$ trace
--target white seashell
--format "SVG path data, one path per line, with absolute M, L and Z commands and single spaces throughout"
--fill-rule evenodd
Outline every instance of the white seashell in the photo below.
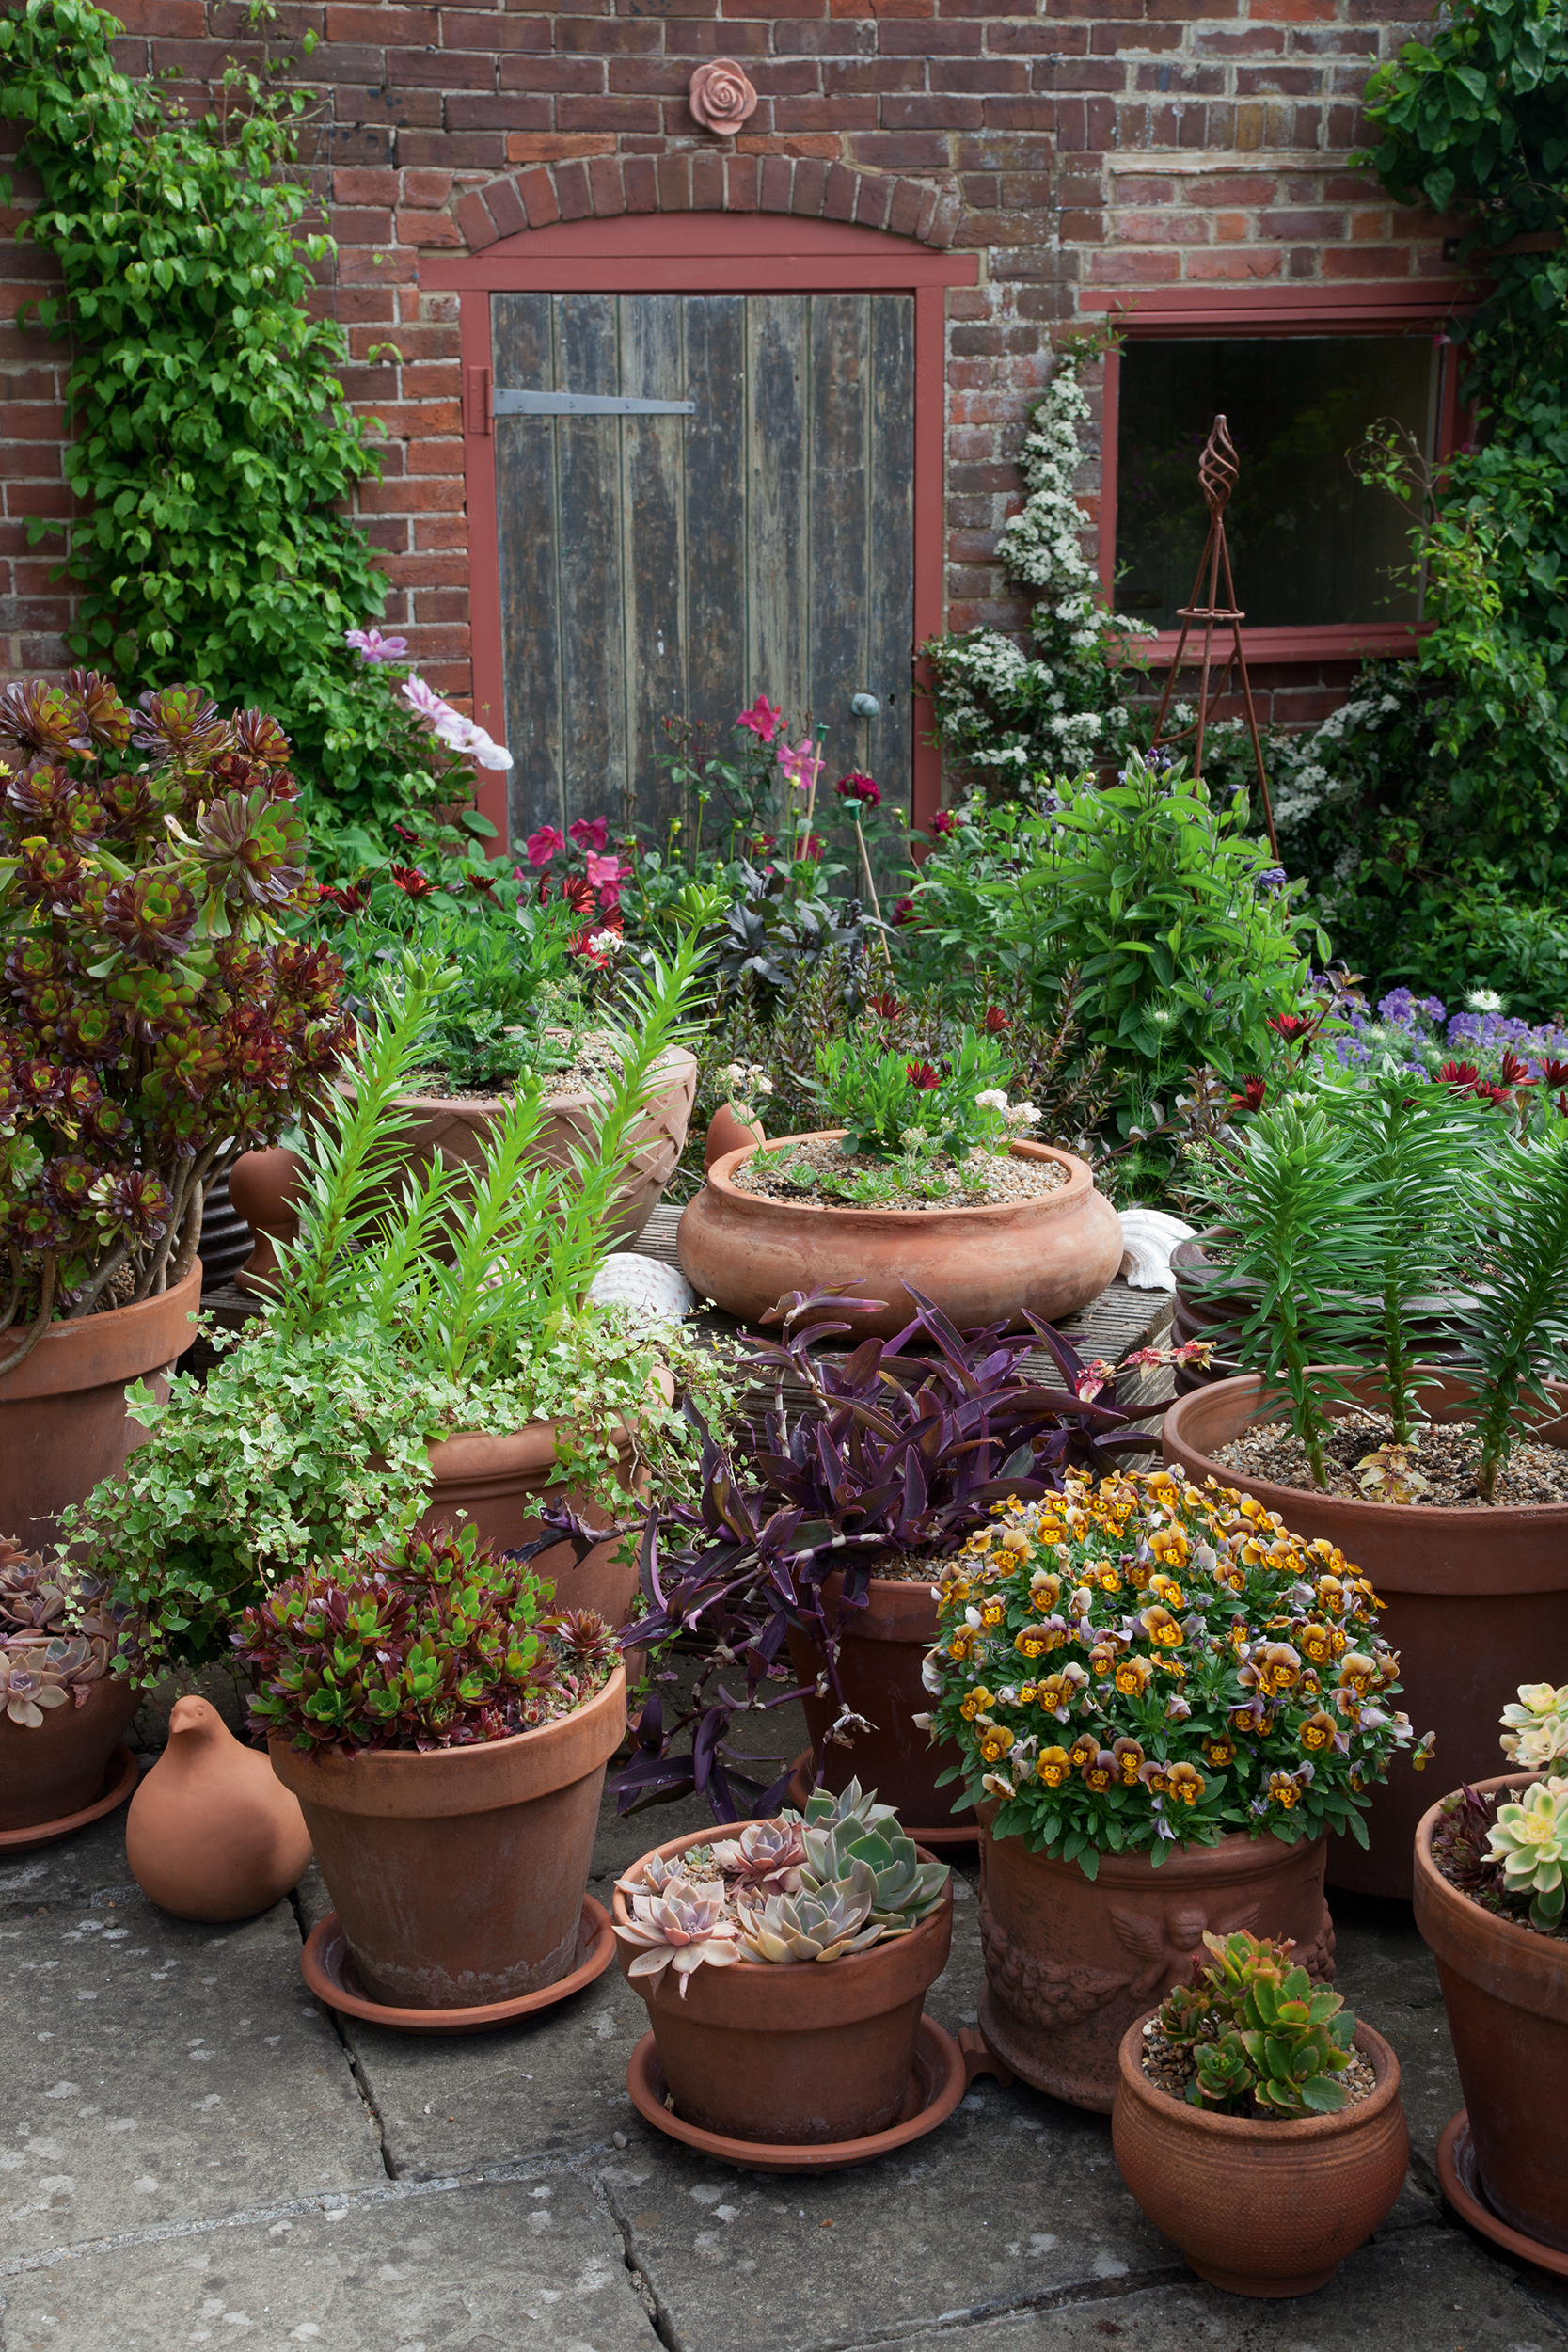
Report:
M 659 1260 L 631 1251 L 621 1251 L 610 1254 L 590 1285 L 589 1297 L 600 1305 L 624 1304 L 650 1323 L 680 1323 L 697 1305 L 697 1295 L 677 1268 Z
M 1170 1264 L 1171 1253 L 1178 1243 L 1194 1235 L 1196 1229 L 1170 1214 L 1141 1206 L 1120 1213 L 1123 1250 L 1119 1271 L 1131 1287 L 1156 1288 L 1174 1293 L 1177 1282 Z

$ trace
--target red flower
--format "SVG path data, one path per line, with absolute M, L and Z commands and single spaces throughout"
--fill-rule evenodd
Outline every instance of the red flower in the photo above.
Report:
M 1256 1112 L 1263 1106 L 1266 1097 L 1266 1083 L 1261 1077 L 1254 1076 L 1242 1081 L 1242 1090 L 1230 1097 L 1230 1107 Z
M 937 813 L 932 821 L 932 831 L 940 836 L 948 836 L 958 831 L 958 819 L 953 812 L 943 810 Z
M 574 936 L 570 944 L 571 951 L 584 961 L 597 968 L 605 968 L 609 961 L 608 955 L 602 950 L 594 947 L 592 943 L 608 925 L 586 927 Z
M 867 1009 L 884 1019 L 891 1021 L 899 1017 L 902 1009 L 895 994 L 891 992 L 883 992 L 867 999 Z
M 400 821 L 393 820 L 391 830 L 404 841 L 411 845 L 417 845 L 418 835 Z
M 602 816 L 593 819 L 580 818 L 572 822 L 567 829 L 570 838 L 584 850 L 601 853 L 606 850 L 608 834 L 608 819 Z
M 1568 1088 L 1568 1061 L 1547 1058 L 1543 1063 L 1542 1075 L 1545 1084 L 1550 1088 L 1561 1089 Z
M 942 1085 L 941 1073 L 927 1062 L 921 1060 L 910 1060 L 905 1067 L 909 1084 L 921 1090 L 934 1090 Z
M 595 891 L 584 876 L 574 876 L 567 877 L 562 885 L 562 895 L 567 904 L 574 913 L 586 914 L 594 910 L 595 903 Z
M 982 1025 L 985 1032 L 991 1035 L 998 1035 L 1009 1029 L 1012 1024 L 1010 1019 L 999 1007 L 987 1007 Z
M 879 786 L 867 775 L 859 771 L 851 771 L 840 779 L 833 787 L 835 794 L 846 801 L 855 800 L 872 808 L 879 806 L 882 797 Z
M 797 862 L 820 858 L 825 849 L 825 844 L 822 837 L 814 833 L 805 836 L 803 842 L 798 842 L 795 853 Z
M 1306 1017 L 1294 1014 L 1269 1016 L 1268 1025 L 1288 1044 L 1307 1037 L 1314 1025 Z
M 1510 1051 L 1505 1050 L 1502 1056 L 1499 1072 L 1500 1084 L 1506 1089 L 1517 1088 L 1521 1085 L 1532 1085 L 1537 1083 L 1530 1074 L 1527 1064 L 1518 1058 Z
M 369 883 L 362 882 L 345 887 L 325 884 L 320 885 L 319 897 L 343 914 L 355 914 L 370 902 L 371 891 Z
M 1471 1089 L 1478 1098 L 1495 1104 L 1508 1104 L 1513 1099 L 1509 1089 L 1479 1080 Z
M 915 911 L 914 898 L 906 896 L 897 900 L 893 909 L 891 920 L 895 927 L 900 927 L 908 923 L 913 918 Z
M 1454 1087 L 1465 1091 L 1475 1090 L 1480 1078 L 1479 1068 L 1474 1064 L 1450 1059 L 1441 1066 L 1437 1074 L 1438 1081 Z
M 395 886 L 415 900 L 432 894 L 436 885 L 419 869 L 392 863 L 389 869 L 390 878 Z

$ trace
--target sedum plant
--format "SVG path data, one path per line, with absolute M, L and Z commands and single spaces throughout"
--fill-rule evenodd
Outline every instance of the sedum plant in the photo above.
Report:
M 353 1035 L 337 1004 L 341 967 L 330 950 L 291 938 L 286 925 L 313 900 L 288 736 L 263 710 L 223 716 L 199 690 L 172 686 L 128 707 L 108 677 L 77 669 L 61 687 L 33 678 L 0 692 L 0 1331 L 32 1325 L 0 1367 L 15 1370 L 58 1316 L 68 1320 L 164 1292 L 195 1263 L 205 1182 L 228 1148 L 274 1141 L 337 1064 Z
M 1192 1984 L 1172 1991 L 1159 2012 L 1158 2026 L 1168 2045 L 1187 2058 L 1194 2071 L 1185 2094 L 1188 2104 L 1213 2111 L 1289 2120 L 1338 2111 L 1348 2101 L 1347 2088 L 1336 2078 L 1351 2062 L 1356 2020 L 1330 1988 L 1313 1984 L 1304 1968 L 1290 1964 L 1291 1941 L 1266 1941 L 1239 1931 L 1224 1938 L 1203 1931 L 1210 1965 L 1195 1960 Z
M 816 1790 L 801 1814 L 787 1810 L 776 1819 L 749 1822 L 737 1838 L 693 1850 L 677 1858 L 649 1857 L 634 1878 L 618 1882 L 630 1915 L 615 1932 L 637 1951 L 628 1974 L 658 1983 L 673 1965 L 684 1999 L 691 1973 L 702 1964 L 726 1966 L 743 1959 L 762 1963 L 831 1963 L 911 1932 L 946 1901 L 951 1874 L 946 1865 L 923 1863 L 894 1813 L 853 1781 L 838 1799 Z
M 231 1644 L 258 1684 L 249 1710 L 252 1730 L 307 1752 L 430 1751 L 510 1737 L 571 1713 L 602 1689 L 620 1660 L 611 1629 L 592 1613 L 554 1613 L 551 1587 L 515 1556 L 498 1556 L 470 1523 L 317 1567 L 284 1582 L 245 1613 Z
M 58 1557 L 46 1563 L 41 1554 L 24 1552 L 17 1544 L 0 1536 L 0 1707 L 7 1720 L 25 1728 L 39 1728 L 50 1711 L 65 1705 L 85 1706 L 93 1686 L 110 1675 L 121 1643 L 127 1613 L 111 1605 L 103 1585 Z
M 957 1740 L 964 1803 L 996 1802 L 993 1836 L 1012 1836 L 1096 1877 L 1101 1852 L 1147 1851 L 1157 1867 L 1176 1845 L 1209 1844 L 1236 1830 L 1294 1841 L 1347 1829 L 1363 1845 L 1369 1792 L 1413 1732 L 1399 1708 L 1399 1659 L 1379 1634 L 1371 1584 L 1326 1539 L 1302 1540 L 1252 1497 L 1209 1484 L 1200 1491 L 1168 1470 L 1092 1478 L 1069 1470 L 1059 1496 L 1002 1501 L 940 1567 L 938 1640 L 926 1660 L 932 1739 Z M 1419 1768 L 1434 1743 L 1428 1734 L 1413 1757 Z

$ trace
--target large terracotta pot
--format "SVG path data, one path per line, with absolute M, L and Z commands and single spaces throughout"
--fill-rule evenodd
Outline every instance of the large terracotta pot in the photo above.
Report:
M 1362 2245 L 1392 2209 L 1407 2170 L 1410 2137 L 1401 2099 L 1399 2060 L 1386 2040 L 1367 2026 L 1357 2026 L 1354 2044 L 1372 2065 L 1377 2086 L 1366 2099 L 1332 2114 L 1285 2122 L 1220 2115 L 1195 2108 L 1151 2084 L 1143 2071 L 1143 2020 L 1138 2020 L 1122 2038 L 1112 2128 L 1114 2150 L 1125 2182 L 1149 2219 L 1179 2247 L 1191 2267 L 1212 2285 L 1259 2298 L 1307 2296 L 1327 2283 L 1346 2256 Z
M 1534 1680 L 1568 1651 L 1568 1505 L 1434 1509 L 1349 1500 L 1240 1475 L 1212 1457 L 1254 1420 L 1278 1419 L 1279 1406 L 1259 1413 L 1261 1382 L 1250 1376 L 1223 1382 L 1178 1401 L 1165 1415 L 1162 1434 L 1164 1457 L 1200 1483 L 1207 1476 L 1255 1496 L 1304 1538 L 1326 1538 L 1370 1579 L 1381 1603 L 1380 1629 L 1402 1659 L 1402 1701 L 1418 1735 L 1433 1728 L 1446 1781 L 1474 1781 L 1496 1766 L 1499 1709 L 1521 1682 Z M 1430 1788 L 1398 1757 L 1365 1818 L 1370 1842 L 1366 1850 L 1346 1835 L 1331 1840 L 1328 1881 L 1358 1892 L 1410 1898 L 1413 1840 Z M 1459 1376 L 1443 1375 L 1424 1394 L 1434 1421 L 1462 1419 L 1470 1390 Z M 1374 1405 L 1381 1393 L 1375 1375 L 1347 1376 L 1351 1394 Z M 1563 1424 L 1552 1422 L 1553 1441 L 1563 1441 Z M 1567 1406 L 1568 1389 L 1553 1391 Z
M 137 1426 L 125 1415 L 125 1387 L 144 1376 L 161 1399 L 168 1392 L 162 1374 L 197 1338 L 193 1318 L 199 1307 L 201 1267 L 198 1260 L 181 1282 L 157 1296 L 76 1321 L 56 1323 L 11 1375 L 2 1367 L 27 1331 L 0 1334 L 0 1532 L 32 1549 L 51 1547 L 57 1536 L 59 1514 L 121 1469 L 127 1453 L 139 1439 Z
M 617 1956 L 624 1975 L 645 2000 L 667 2089 L 682 2120 L 724 2138 L 797 2147 L 870 2137 L 895 2122 L 907 2094 L 926 1992 L 946 1964 L 952 1936 L 951 1883 L 940 1910 L 910 1933 L 832 1963 L 740 1963 L 692 1971 L 683 1998 L 672 1969 L 655 1989 L 628 1973 L 635 1952 L 617 1938 Z M 654 1851 L 665 1858 L 711 1840 L 712 1828 L 669 1841 Z M 618 1884 L 613 1900 L 616 1920 L 630 1919 L 626 1898 Z M 625 1875 L 634 1884 L 640 1881 L 646 1855 Z
M 934 1746 L 911 1719 L 933 1705 L 921 1678 L 922 1661 L 937 1636 L 938 1615 L 928 1582 L 872 1579 L 865 1608 L 847 1612 L 837 1665 L 846 1703 L 875 1727 L 870 1733 L 854 1731 L 847 1746 L 832 1743 L 825 1752 L 824 1785 L 836 1794 L 854 1777 L 895 1809 L 909 1835 L 974 1825 L 972 1811 L 954 1823 L 951 1812 L 961 1784 L 937 1785 L 939 1775 L 960 1757 L 955 1742 Z M 796 1676 L 804 1683 L 820 1671 L 820 1656 L 803 1633 L 790 1628 L 787 1640 Z M 801 1702 L 815 1748 L 834 1720 L 834 1704 L 812 1692 Z M 829 1613 L 836 1610 L 843 1581 L 834 1577 L 825 1591 Z
M 209 1701 L 187 1693 L 172 1708 L 166 1746 L 135 1789 L 126 1822 L 126 1855 L 133 1876 L 153 1902 L 178 1917 L 214 1924 L 247 1918 L 268 1909 L 296 1884 L 310 1861 L 310 1839 L 296 1798 L 278 1782 L 264 1754 L 237 1740 Z
M 1318 1979 L 1334 1974 L 1334 1931 L 1323 1896 L 1324 1839 L 1288 1846 L 1271 1835 L 1227 1836 L 1212 1847 L 1174 1848 L 1156 1870 L 1147 1854 L 1100 1854 L 1097 1878 L 1088 1880 L 1078 1866 L 1032 1853 L 1018 1836 L 998 1839 L 989 1834 L 997 1807 L 982 1804 L 980 1926 L 987 1981 L 978 2016 L 988 2044 L 1019 2074 L 1037 2088 L 1076 2106 L 1109 2113 L 1117 2090 L 1119 2045 L 1130 2025 L 1178 1982 L 1187 1981 L 1205 1930 L 1222 1936 L 1242 1928 L 1259 1936 L 1293 1938 L 1296 1961 Z
M 567 1502 L 593 1528 L 613 1524 L 606 1511 L 583 1492 L 563 1483 L 556 1457 L 554 1422 L 540 1422 L 510 1435 L 462 1434 L 429 1444 L 428 1456 L 436 1482 L 431 1501 L 417 1525 L 423 1534 L 465 1516 L 475 1523 L 480 1536 L 502 1550 L 515 1549 L 536 1538 L 543 1529 L 535 1507 L 542 1496 Z M 565 1540 L 540 1554 L 533 1564 L 536 1573 L 555 1580 L 559 1605 L 576 1610 L 592 1609 L 617 1629 L 627 1621 L 638 1586 L 637 1560 L 616 1565 L 617 1538 L 596 1547 L 575 1567 L 572 1548 Z M 617 1437 L 620 1478 L 626 1488 L 628 1507 L 648 1492 L 648 1473 L 636 1465 L 633 1433 L 622 1427 Z M 673 1385 L 662 1371 L 658 1375 L 666 1403 L 673 1401 Z
M 64 1820 L 86 1809 L 103 1794 L 108 1765 L 135 1711 L 139 1694 L 126 1678 L 106 1677 L 89 1686 L 87 1702 L 79 1707 L 73 1703 L 45 1710 L 42 1723 L 34 1728 L 17 1724 L 0 1711 L 0 1835 Z
M 1568 2127 L 1562 2090 L 1568 2076 L 1568 1944 L 1482 1910 L 1448 1883 L 1433 1861 L 1432 1838 L 1441 1809 L 1435 1804 L 1422 1817 L 1415 1840 L 1415 1917 L 1418 1931 L 1434 1954 L 1485 2199 L 1501 2219 L 1531 2239 L 1568 2252 Z M 1487 1793 L 1528 1788 L 1538 1775 L 1502 1775 L 1472 1784 Z
M 570 1716 L 505 1740 L 433 1752 L 378 1751 L 348 1756 L 302 1755 L 278 1737 L 268 1741 L 274 1772 L 299 1800 L 315 1853 L 361 1982 L 371 1998 L 402 2008 L 475 2008 L 519 1997 L 560 1981 L 576 1964 L 578 1929 L 606 1768 L 626 1731 L 626 1674 L 618 1666 L 601 1693 Z
M 840 1284 L 851 1295 L 886 1301 L 880 1312 L 844 1316 L 857 1337 L 895 1335 L 915 1312 L 907 1283 L 933 1299 L 960 1329 L 1022 1322 L 1025 1310 L 1047 1321 L 1070 1312 L 1098 1295 L 1116 1276 L 1123 1251 L 1119 1220 L 1083 1161 L 1052 1147 L 1014 1142 L 1015 1155 L 1055 1161 L 1069 1171 L 1066 1184 L 1033 1199 L 990 1206 L 924 1210 L 863 1209 L 779 1200 L 739 1189 L 732 1180 L 747 1151 L 725 1154 L 709 1168 L 705 1185 L 683 1211 L 676 1242 L 681 1268 L 698 1292 L 754 1328 L 784 1294 Z M 783 1151 L 812 1137 L 788 1136 L 768 1143 L 768 1152 Z
M 698 1068 L 695 1057 L 684 1048 L 672 1048 L 665 1057 L 669 1077 L 650 1094 L 635 1132 L 635 1152 L 619 1192 L 620 1207 L 613 1228 L 613 1247 L 629 1248 L 640 1237 L 682 1154 L 693 1104 Z M 491 1130 L 508 1107 L 502 1100 L 406 1096 L 399 1104 L 412 1117 L 399 1151 L 409 1172 L 426 1168 L 437 1153 L 449 1168 L 481 1167 Z M 593 1153 L 601 1115 L 600 1104 L 589 1095 L 548 1096 L 537 1162 L 564 1169 L 574 1150 Z

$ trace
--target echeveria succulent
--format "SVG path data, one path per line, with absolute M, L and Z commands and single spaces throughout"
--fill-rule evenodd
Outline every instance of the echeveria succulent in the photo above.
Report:
M 39 1728 L 48 1711 L 68 1704 L 86 1705 L 91 1687 L 110 1675 L 122 1637 L 128 1613 L 110 1604 L 103 1583 L 77 1571 L 62 1557 L 50 1562 L 0 1536 L 0 1709 L 9 1721 L 27 1728 Z
M 1513 1898 L 1529 1898 L 1529 1924 L 1537 1930 L 1550 1932 L 1561 1923 L 1564 1908 L 1564 1864 L 1568 1857 L 1568 1779 L 1553 1776 L 1523 1791 L 1516 1800 L 1499 1803 L 1496 1820 L 1489 1833 L 1490 1858 L 1502 1863 L 1504 1892 Z

